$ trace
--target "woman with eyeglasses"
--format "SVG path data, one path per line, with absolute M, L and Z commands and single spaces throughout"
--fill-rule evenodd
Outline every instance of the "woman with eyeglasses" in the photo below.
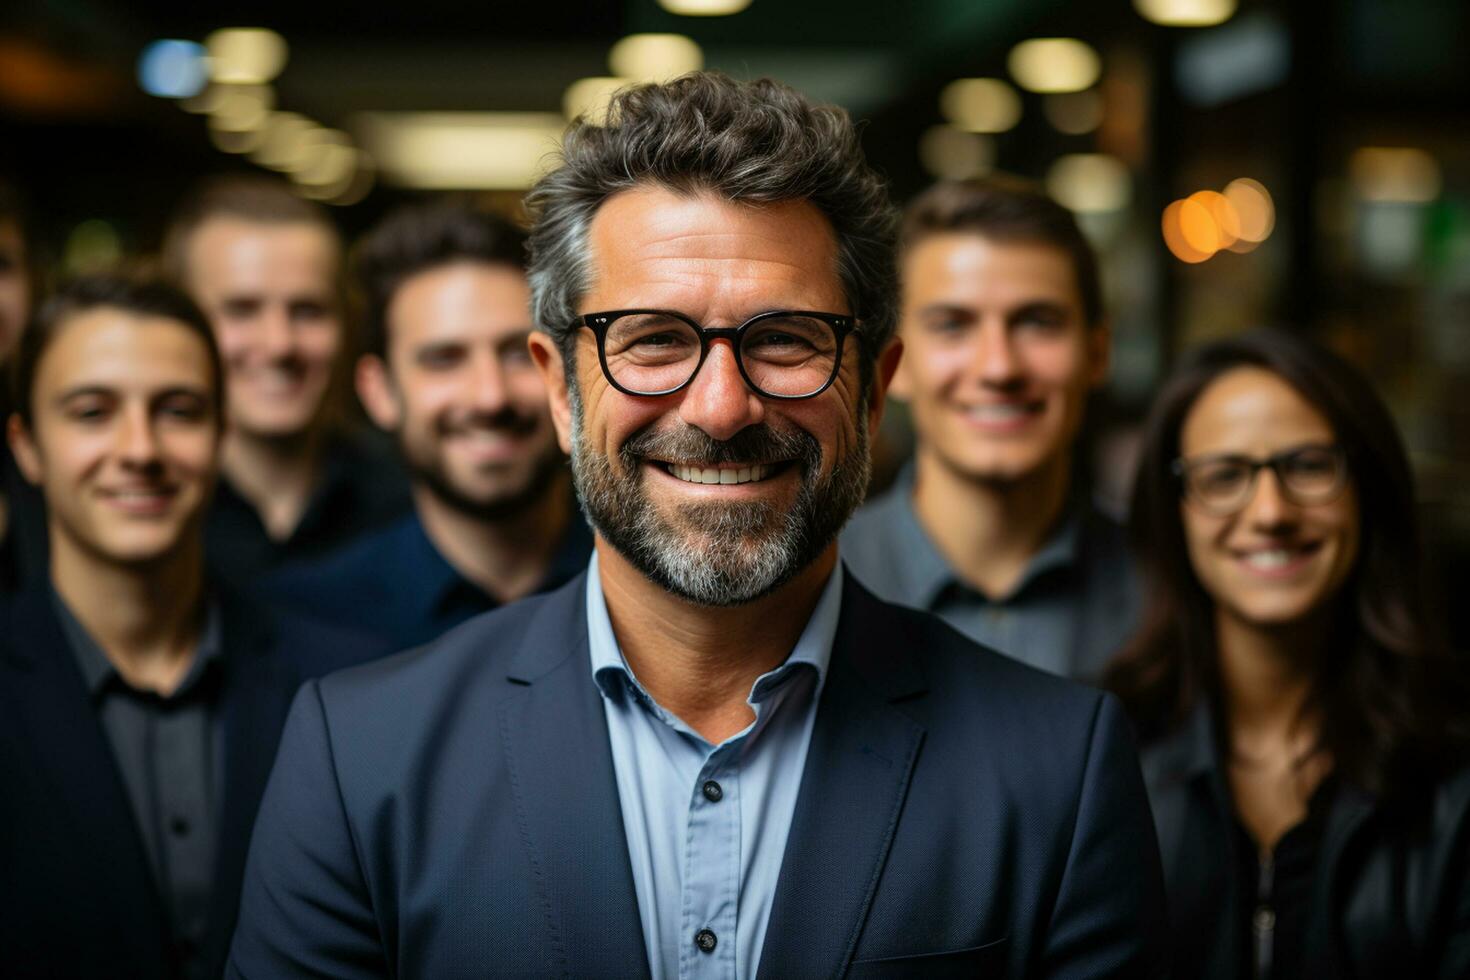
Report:
M 1195 351 L 1165 385 L 1146 427 L 1130 516 L 1150 605 L 1140 631 L 1109 668 L 1105 682 L 1123 700 L 1137 727 L 1168 886 L 1176 975 L 1203 978 L 1470 977 L 1470 718 L 1463 665 L 1454 662 L 1426 611 L 1410 470 L 1392 419 L 1365 379 L 1343 360 L 1286 332 L 1266 330 L 1211 344 Z

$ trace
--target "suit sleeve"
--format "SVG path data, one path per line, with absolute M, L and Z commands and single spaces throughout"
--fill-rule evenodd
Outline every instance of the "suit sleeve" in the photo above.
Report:
M 240 910 L 226 977 L 253 980 L 307 976 L 349 978 L 383 977 L 391 973 L 341 795 L 318 681 L 308 681 L 297 694 L 284 728 L 276 761 L 261 803 L 248 854 Z
M 1125 977 L 1164 977 L 1167 973 L 1167 924 L 1162 873 L 1156 835 L 1133 739 L 1117 701 L 1104 694 L 1094 721 L 1070 849 L 1042 956 L 1042 976 L 1062 978 Z

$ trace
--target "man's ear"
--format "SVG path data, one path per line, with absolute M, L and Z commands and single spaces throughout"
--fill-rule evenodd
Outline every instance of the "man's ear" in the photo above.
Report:
M 39 450 L 35 444 L 28 429 L 18 413 L 12 413 L 7 420 L 6 433 L 11 452 L 19 470 L 25 479 L 33 485 L 39 486 L 42 481 L 42 468 Z
M 875 363 L 868 409 L 870 431 L 876 431 L 880 423 L 885 405 L 885 397 L 894 381 L 903 352 L 903 341 L 896 335 L 887 344 L 879 354 Z
M 571 449 L 572 418 L 564 360 L 558 346 L 548 334 L 537 330 L 530 333 L 527 340 L 529 352 L 540 373 L 547 392 L 551 414 L 561 449 L 570 456 Z
M 368 415 L 377 427 L 388 432 L 395 432 L 401 424 L 403 411 L 400 399 L 388 375 L 388 369 L 383 359 L 375 354 L 364 354 L 358 360 L 355 371 L 355 385 L 358 397 Z
M 1089 385 L 1094 388 L 1102 386 L 1108 378 L 1111 364 L 1112 338 L 1112 328 L 1110 320 L 1105 319 L 1088 328 Z

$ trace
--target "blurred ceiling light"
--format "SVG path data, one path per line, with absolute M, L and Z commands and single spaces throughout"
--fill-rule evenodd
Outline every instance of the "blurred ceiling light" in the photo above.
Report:
M 1022 117 L 1022 104 L 1018 93 L 1005 81 L 993 78 L 964 78 L 952 82 L 943 89 L 940 96 L 940 108 L 946 119 L 957 128 L 974 133 L 1000 133 L 1012 129 Z
M 1046 179 L 1046 187 L 1051 196 L 1072 211 L 1079 214 L 1100 214 L 1121 211 L 1130 203 L 1132 191 L 1131 176 L 1126 166 L 1117 158 L 1102 154 L 1072 154 L 1060 158 L 1051 166 Z
M 274 31 L 262 28 L 224 28 L 211 33 L 205 42 L 209 57 L 211 76 L 216 82 L 243 84 L 256 84 L 271 81 L 281 72 L 287 62 L 288 50 L 285 40 Z
M 375 157 L 384 181 L 403 186 L 430 189 L 490 189 L 521 190 L 527 188 L 545 171 L 564 131 L 565 119 L 554 113 L 441 112 L 405 113 L 374 112 L 360 115 L 355 123 L 366 149 Z
M 675 34 L 648 33 L 629 35 L 615 43 L 609 53 L 609 67 L 614 75 L 632 82 L 661 82 L 686 73 L 700 70 L 703 66 L 703 53 L 698 44 L 686 36 Z
M 1247 252 L 1268 238 L 1274 228 L 1275 218 L 1274 203 L 1267 189 L 1258 181 L 1248 178 L 1240 178 L 1230 182 L 1222 192 L 1231 205 L 1239 221 L 1238 241 L 1230 247 L 1232 251 Z
M 257 131 L 246 130 L 240 131 L 218 129 L 212 126 L 209 129 L 210 140 L 215 147 L 222 152 L 233 154 L 246 154 L 256 149 L 261 140 L 261 134 Z
M 171 39 L 153 41 L 141 53 L 138 64 L 138 79 L 144 91 L 153 96 L 177 99 L 188 99 L 203 91 L 208 82 L 209 73 L 206 52 L 203 46 L 191 41 Z
M 733 14 L 742 11 L 750 5 L 751 0 L 658 0 L 660 7 L 671 13 L 687 16 L 720 16 Z
M 211 128 L 231 132 L 254 132 L 264 128 L 270 116 L 276 99 L 273 90 L 267 85 L 229 85 L 217 87 L 222 89 L 209 112 Z
M 566 90 L 563 96 L 563 112 L 567 120 L 583 117 L 588 121 L 597 125 L 605 124 L 612 96 L 620 89 L 630 84 L 629 79 L 614 77 L 589 77 L 574 82 Z
M 374 168 L 366 154 L 359 151 L 359 166 L 352 180 L 344 190 L 327 199 L 328 203 L 338 206 L 351 206 L 363 200 L 371 190 L 375 182 Z
M 1233 205 L 1225 195 L 1212 190 L 1203 190 L 1190 195 L 1187 200 L 1202 205 L 1209 214 L 1213 226 L 1216 245 L 1215 250 L 1228 249 L 1240 240 L 1241 222 Z M 1181 223 L 1185 215 L 1181 211 Z
M 1012 49 L 1008 58 L 1008 68 L 1021 88 L 1040 93 L 1059 93 L 1080 91 L 1094 86 L 1101 74 L 1101 59 L 1093 48 L 1080 40 L 1069 38 L 1038 38 L 1021 42 Z
M 1354 152 L 1349 161 L 1349 175 L 1356 194 L 1362 200 L 1380 203 L 1429 203 L 1439 196 L 1442 185 L 1441 171 L 1437 162 L 1427 151 L 1411 148 L 1363 147 Z
M 1217 25 L 1227 20 L 1236 12 L 1237 0 L 1134 0 L 1134 5 L 1139 14 L 1149 21 L 1163 26 L 1186 27 L 1201 27 Z
M 1237 19 L 1224 27 L 1191 35 L 1178 45 L 1174 61 L 1174 75 L 1180 94 L 1188 104 L 1203 107 L 1219 105 L 1282 85 L 1287 81 L 1291 69 L 1292 36 L 1284 21 L 1264 11 Z
M 1164 241 L 1171 253 L 1180 260 L 1192 264 L 1204 262 L 1216 252 L 1214 248 L 1202 249 L 1195 246 L 1185 234 L 1183 228 L 1185 208 L 1190 207 L 1194 236 L 1204 238 L 1199 229 L 1199 215 L 1203 212 L 1204 220 L 1212 224 L 1208 210 L 1196 203 L 1185 200 L 1175 200 L 1163 212 L 1161 224 Z
M 281 171 L 289 171 L 301 167 L 300 157 L 309 146 L 309 133 L 319 127 L 309 119 L 299 114 L 290 112 L 273 112 L 262 128 L 259 144 L 251 153 L 252 161 L 262 166 Z
M 1071 135 L 1082 135 L 1096 130 L 1101 124 L 1103 117 L 1103 99 L 1095 89 L 1077 92 L 1049 94 L 1043 98 L 1043 111 L 1051 125 L 1060 132 Z
M 179 107 L 191 113 L 204 114 L 212 113 L 226 92 L 231 86 L 209 83 L 192 97 L 184 98 L 178 102 Z
M 947 125 L 929 127 L 921 137 L 918 149 L 921 163 L 932 176 L 942 179 L 964 179 L 981 176 L 993 169 L 995 155 L 994 142 L 990 137 L 964 131 Z
M 294 180 L 302 184 L 324 187 L 342 184 L 349 179 L 357 164 L 356 153 L 349 136 L 341 131 L 320 128 L 311 131 L 306 138 L 307 143 L 290 172 Z

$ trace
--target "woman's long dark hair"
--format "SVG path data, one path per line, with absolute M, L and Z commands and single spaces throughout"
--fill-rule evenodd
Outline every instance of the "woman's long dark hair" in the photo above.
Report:
M 1455 662 L 1430 611 L 1410 467 L 1393 420 L 1365 377 L 1337 355 L 1283 330 L 1263 329 L 1201 347 L 1190 354 L 1164 386 L 1146 424 L 1131 506 L 1131 528 L 1149 603 L 1139 632 L 1108 668 L 1103 682 L 1122 699 L 1145 741 L 1178 727 L 1202 698 L 1211 703 L 1219 696 L 1213 603 L 1198 581 L 1188 556 L 1180 514 L 1181 486 L 1171 467 L 1180 452 L 1180 432 L 1186 417 L 1206 386 L 1236 367 L 1260 367 L 1281 377 L 1326 417 L 1345 452 L 1360 504 L 1361 542 L 1357 561 L 1338 598 L 1329 654 L 1316 681 L 1314 699 L 1323 719 L 1319 747 L 1330 753 L 1338 772 L 1367 791 L 1388 796 L 1430 782 L 1448 767 L 1464 764 L 1470 744 L 1470 719 L 1463 668 Z

